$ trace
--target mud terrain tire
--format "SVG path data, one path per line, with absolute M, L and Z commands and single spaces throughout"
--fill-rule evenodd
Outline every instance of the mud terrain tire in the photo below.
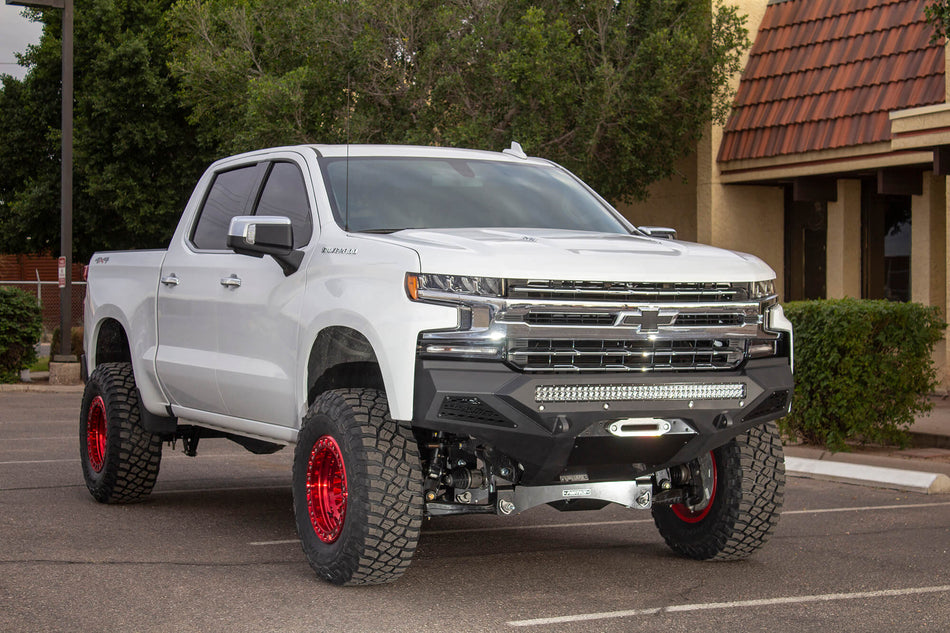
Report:
M 295 450 L 293 473 L 293 493 L 296 524 L 303 549 L 311 566 L 319 577 L 340 585 L 380 584 L 394 581 L 407 570 L 418 542 L 423 511 L 421 467 L 417 444 L 409 427 L 390 419 L 386 395 L 375 389 L 333 389 L 319 396 L 304 419 Z
M 680 555 L 699 560 L 732 560 L 743 559 L 755 552 L 767 541 L 777 524 L 783 501 L 785 480 L 784 454 L 775 422 L 754 427 L 711 453 L 715 483 L 707 504 L 692 508 L 682 505 L 657 505 L 652 509 L 655 524 L 669 547 Z
M 80 421 L 80 453 L 84 480 L 92 496 L 101 503 L 116 504 L 140 501 L 150 494 L 158 475 L 162 450 L 160 437 L 150 433 L 141 426 L 138 395 L 131 364 L 126 361 L 99 364 L 89 377 L 84 391 Z

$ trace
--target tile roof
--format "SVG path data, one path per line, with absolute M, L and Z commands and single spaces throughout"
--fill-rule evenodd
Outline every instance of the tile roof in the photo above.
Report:
M 886 141 L 890 139 L 889 111 L 945 102 L 944 45 L 929 43 L 933 28 L 924 21 L 925 0 L 773 0 L 766 10 L 737 93 L 734 109 L 725 128 L 719 154 L 719 162 L 770 157 Z

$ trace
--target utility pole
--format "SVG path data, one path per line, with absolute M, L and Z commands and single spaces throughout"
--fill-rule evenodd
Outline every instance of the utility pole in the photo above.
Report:
M 62 36 L 62 103 L 61 126 L 62 130 L 61 191 L 60 300 L 60 356 L 71 356 L 72 251 L 73 179 L 73 46 L 74 0 L 6 0 L 6 4 L 34 8 L 57 8 L 63 10 Z M 51 350 L 51 354 L 56 354 L 57 350 Z

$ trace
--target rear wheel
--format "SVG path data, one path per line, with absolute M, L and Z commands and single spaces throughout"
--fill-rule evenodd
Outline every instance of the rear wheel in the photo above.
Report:
M 784 456 L 776 425 L 772 422 L 753 428 L 698 460 L 690 470 L 699 474 L 703 495 L 690 504 L 654 505 L 653 512 L 655 524 L 669 547 L 683 556 L 701 560 L 733 560 L 745 558 L 760 548 L 768 539 L 777 524 L 783 501 L 785 479 Z
M 315 401 L 303 423 L 295 450 L 293 474 L 294 508 L 298 533 L 309 563 L 319 576 L 335 584 L 377 584 L 394 581 L 407 569 L 418 542 L 422 513 L 422 475 L 417 445 L 410 429 L 390 418 L 385 394 L 375 389 L 340 389 L 326 392 Z
M 85 387 L 80 422 L 80 450 L 84 479 L 88 489 L 96 500 L 105 503 L 125 503 L 139 501 L 149 495 L 157 479 L 161 457 L 161 441 L 159 437 L 148 432 L 141 425 L 138 396 L 131 364 L 126 362 L 100 364 L 90 376 Z

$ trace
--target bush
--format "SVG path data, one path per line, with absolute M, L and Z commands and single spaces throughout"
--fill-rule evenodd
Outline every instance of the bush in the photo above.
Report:
M 83 327 L 79 326 L 71 327 L 70 354 L 77 356 L 83 355 Z M 56 327 L 53 332 L 50 349 L 50 353 L 51 357 L 61 354 L 60 345 L 60 328 Z
M 42 333 L 41 311 L 34 297 L 17 289 L 9 287 L 0 287 L 0 383 L 19 382 L 19 371 L 30 366 L 36 359 L 35 346 L 38 342 Z
M 796 392 L 791 414 L 779 424 L 788 436 L 825 446 L 832 451 L 847 450 L 846 442 L 850 440 L 907 446 L 909 438 L 907 431 L 917 414 L 932 409 L 926 396 L 937 386 L 937 372 L 932 360 L 932 352 L 947 326 L 936 308 L 918 304 L 846 299 L 788 303 L 784 310 L 794 326 Z

